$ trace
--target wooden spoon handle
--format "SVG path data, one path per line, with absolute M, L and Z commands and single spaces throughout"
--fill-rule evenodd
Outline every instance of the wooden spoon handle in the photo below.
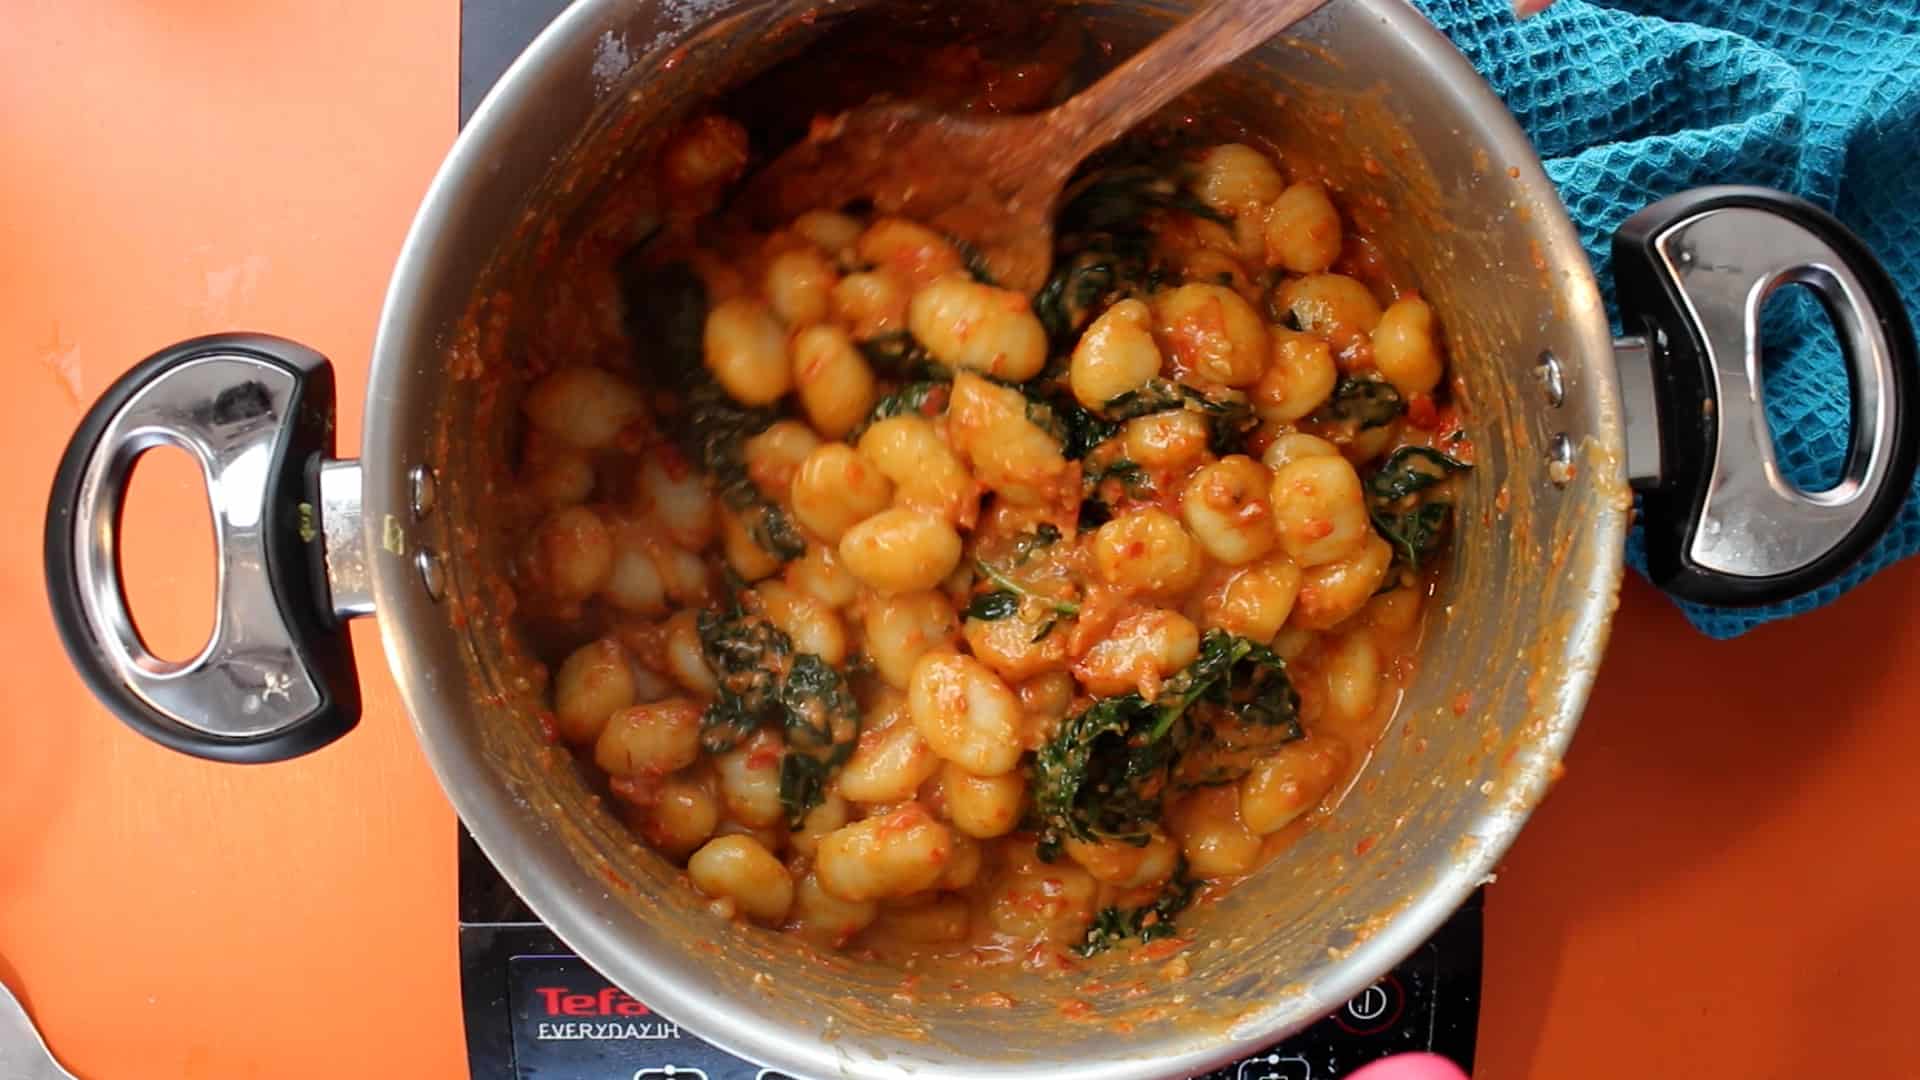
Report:
M 1215 0 L 1094 84 L 1051 112 L 1049 122 L 1063 143 L 1056 152 L 1075 163 L 1115 139 L 1201 81 L 1321 7 L 1328 0 Z

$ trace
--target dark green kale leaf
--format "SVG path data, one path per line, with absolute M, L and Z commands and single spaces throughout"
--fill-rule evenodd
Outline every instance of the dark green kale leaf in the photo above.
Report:
M 856 442 L 866 429 L 882 420 L 902 415 L 936 416 L 946 411 L 951 394 L 951 382 L 931 380 L 922 380 L 908 383 L 878 400 L 867 417 L 848 436 L 848 442 Z
M 1392 502 L 1438 484 L 1452 474 L 1469 470 L 1470 466 L 1437 450 L 1419 446 L 1404 446 L 1395 450 L 1368 480 L 1368 492 L 1374 499 L 1384 502 Z
M 1040 592 L 1011 577 L 1005 572 L 982 560 L 975 560 L 975 569 L 1000 588 L 996 591 L 1012 594 L 1016 597 L 1016 611 L 1018 597 L 1030 597 L 1039 601 L 1055 614 L 1064 615 L 1077 615 L 1080 610 L 1080 604 Z M 1025 561 L 1017 558 L 1016 563 Z M 990 597 L 996 593 L 987 593 Z
M 779 781 L 779 796 L 791 828 L 800 828 L 813 808 L 824 802 L 831 777 L 831 768 L 826 761 L 790 750 L 782 757 Z
M 791 639 L 759 614 L 737 606 L 727 611 L 702 611 L 696 623 L 704 657 L 718 684 L 715 698 L 702 717 L 702 745 L 711 752 L 727 752 L 773 716 L 779 705 L 781 674 L 793 649 Z
M 1196 660 L 1166 682 L 1152 703 L 1135 692 L 1102 699 L 1064 721 L 1053 739 L 1036 753 L 1031 769 L 1032 800 L 1041 825 L 1041 852 L 1057 851 L 1064 839 L 1147 843 L 1175 765 L 1195 733 L 1191 709 L 1197 704 L 1223 708 L 1250 723 L 1293 723 L 1298 700 L 1286 678 L 1284 661 L 1261 645 L 1218 629 L 1204 635 Z
M 1027 399 L 1026 418 L 1061 444 L 1062 455 L 1068 460 L 1082 459 L 1095 447 L 1118 433 L 1120 425 L 1109 422 L 1082 406 L 1058 382 L 1037 379 L 1014 385 Z
M 1075 951 L 1083 957 L 1092 957 L 1131 938 L 1146 943 L 1174 935 L 1176 917 L 1191 905 L 1199 884 L 1189 877 L 1184 857 L 1156 898 L 1148 904 L 1128 909 L 1108 905 L 1098 913 Z
M 1154 378 L 1140 388 L 1120 395 L 1105 403 L 1101 411 L 1106 418 L 1117 421 L 1183 408 L 1201 413 L 1208 426 L 1210 451 L 1220 456 L 1244 452 L 1247 437 L 1258 427 L 1258 418 L 1248 401 L 1238 397 L 1214 398 L 1195 388 L 1168 379 Z
M 1118 839 L 1144 845 L 1150 837 L 1146 826 L 1158 816 L 1167 767 L 1175 755 L 1167 744 L 1146 738 L 1159 713 L 1136 693 L 1104 699 L 1067 719 L 1053 739 L 1036 753 L 1030 770 L 1034 807 L 1041 820 L 1040 851 L 1045 859 L 1067 838 L 1086 840 Z
M 810 810 L 823 801 L 833 770 L 850 758 L 859 735 L 860 715 L 857 703 L 843 676 L 816 654 L 804 653 L 795 658 L 780 689 L 780 702 L 784 710 L 787 750 L 782 760 L 779 792 L 791 826 L 798 828 Z
M 1175 210 L 1218 221 L 1226 220 L 1182 188 L 1178 170 L 1165 161 L 1096 165 L 1066 189 L 1055 222 L 1054 270 L 1032 304 L 1048 334 L 1054 354 L 1069 351 L 1079 332 L 1105 307 L 1122 298 L 1146 295 L 1179 281 L 1178 273 L 1154 260 L 1148 215 L 1157 210 Z
M 784 561 L 804 554 L 804 539 L 783 508 L 762 496 L 746 474 L 744 441 L 764 430 L 779 417 L 774 410 L 744 408 L 723 392 L 701 361 L 707 304 L 705 287 L 691 267 L 684 263 L 649 266 L 636 248 L 617 267 L 626 314 L 626 329 L 635 351 L 635 365 L 649 381 L 661 375 L 685 397 L 682 407 L 662 423 L 684 454 L 710 476 L 723 502 L 741 517 L 750 535 L 762 549 Z
M 1131 163 L 1095 169 L 1072 183 L 1064 193 L 1055 225 L 1057 235 L 1145 231 L 1147 215 L 1153 210 L 1173 209 L 1222 224 L 1231 224 L 1231 220 L 1182 188 L 1180 170 L 1169 161 Z
M 1389 383 L 1379 379 L 1342 376 L 1336 384 L 1329 398 L 1312 417 L 1323 422 L 1355 423 L 1363 430 L 1387 425 L 1406 411 L 1406 403 L 1397 390 Z
M 1111 299 L 1133 291 L 1122 283 L 1145 273 L 1138 265 L 1145 262 L 1144 248 L 1135 256 L 1116 253 L 1110 241 L 1058 258 L 1050 277 L 1035 296 L 1033 307 L 1047 333 L 1054 352 L 1068 350 L 1076 336 Z
M 980 558 L 974 561 L 975 570 L 998 587 L 973 598 L 967 607 L 966 616 L 992 622 L 1017 615 L 1022 597 L 1034 597 L 1057 615 L 1074 615 L 1080 610 L 1077 603 L 1040 592 L 1011 576 L 1011 571 L 1026 565 L 1040 552 L 1057 543 L 1062 537 L 1061 529 L 1049 522 L 1041 522 L 1033 531 L 1019 534 L 1007 545 L 999 567 Z
M 962 613 L 965 618 L 983 621 L 997 621 L 1017 615 L 1020 605 L 1020 595 L 1009 589 L 998 589 L 974 596 Z
M 1214 407 L 1202 410 L 1206 417 L 1209 436 L 1209 450 L 1218 457 L 1245 453 L 1248 439 L 1259 426 L 1259 420 L 1251 405 L 1243 401 L 1214 402 Z
M 856 345 L 880 376 L 891 379 L 922 381 L 950 381 L 955 372 L 933 358 L 930 353 L 908 330 L 902 329 L 877 335 Z
M 1151 414 L 1186 407 L 1190 395 L 1204 397 L 1185 385 L 1172 380 L 1155 377 L 1137 389 L 1123 393 L 1105 402 L 1102 407 L 1102 414 L 1117 422 Z
M 1017 567 L 1026 564 L 1034 555 L 1058 542 L 1063 535 L 1057 526 L 1049 522 L 1040 522 L 1032 532 L 1022 533 L 1015 538 L 1011 546 L 1012 565 Z
M 1081 531 L 1091 531 L 1113 519 L 1112 506 L 1104 500 L 1096 497 L 1084 497 L 1079 507 L 1076 522 L 1076 528 Z
M 1377 508 L 1371 510 L 1371 519 L 1376 530 L 1394 546 L 1394 561 L 1417 571 L 1422 559 L 1439 550 L 1451 513 L 1451 504 L 1444 501 L 1430 501 L 1405 511 L 1398 512 Z
M 860 714 L 856 700 L 840 673 L 814 653 L 803 653 L 795 657 L 780 690 L 780 699 L 785 711 L 785 728 L 788 745 L 813 750 L 844 747 L 849 751 L 859 732 Z
M 1147 499 L 1155 495 L 1151 477 L 1145 468 L 1128 458 L 1118 457 L 1097 466 L 1087 466 L 1082 476 L 1083 491 L 1091 497 L 1105 480 L 1112 479 L 1120 483 L 1126 495 L 1134 499 Z
M 749 535 L 761 549 L 784 561 L 800 558 L 805 552 L 805 538 L 791 518 L 782 508 L 770 503 L 758 503 L 743 514 L 743 522 Z
M 700 740 L 704 749 L 718 754 L 731 750 L 760 727 L 763 722 L 763 715 L 750 707 L 745 700 L 725 690 L 720 690 L 702 714 Z
M 1204 722 L 1193 724 L 1192 734 L 1172 772 L 1173 786 L 1183 789 L 1234 782 L 1246 775 L 1257 760 L 1285 744 L 1305 737 L 1299 718 L 1300 697 L 1285 674 L 1285 663 L 1269 650 L 1254 644 L 1228 681 L 1213 688 L 1193 712 Z
M 1132 935 L 1130 921 L 1130 910 L 1110 905 L 1099 910 L 1089 925 L 1081 942 L 1073 950 L 1082 957 L 1091 957 L 1117 945 Z
M 1439 451 L 1425 447 L 1403 446 L 1394 451 L 1367 482 L 1367 492 L 1371 503 L 1370 514 L 1375 529 L 1394 546 L 1394 562 L 1418 571 L 1422 560 L 1441 548 L 1451 514 L 1451 502 L 1426 494 L 1452 474 L 1469 470 L 1470 466 Z

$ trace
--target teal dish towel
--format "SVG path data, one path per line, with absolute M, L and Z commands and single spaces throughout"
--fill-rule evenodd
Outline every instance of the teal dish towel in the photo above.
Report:
M 1581 237 L 1609 302 L 1612 294 L 1610 244 L 1613 231 L 1630 215 L 1662 197 L 1707 184 L 1755 184 L 1795 193 L 1829 210 L 1860 236 L 1888 269 L 1910 314 L 1920 311 L 1920 0 L 1560 0 L 1540 15 L 1516 21 L 1508 0 L 1413 0 L 1488 79 L 1531 138 Z M 1790 289 L 1763 311 L 1765 401 L 1784 473 L 1805 490 L 1825 489 L 1838 478 L 1846 449 L 1848 382 L 1824 316 L 1804 290 Z M 1717 639 L 1736 636 L 1760 624 L 1822 606 L 1920 548 L 1919 482 L 1887 535 L 1835 583 L 1770 608 L 1730 609 L 1680 603 L 1693 625 Z M 1637 529 L 1627 551 L 1630 562 L 1645 570 Z

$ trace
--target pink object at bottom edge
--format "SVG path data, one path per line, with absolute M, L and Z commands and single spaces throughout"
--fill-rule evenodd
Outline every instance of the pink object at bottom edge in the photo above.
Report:
M 1366 1066 L 1351 1075 L 1350 1080 L 1467 1080 L 1467 1075 L 1449 1060 L 1437 1055 L 1421 1053 L 1399 1055 Z

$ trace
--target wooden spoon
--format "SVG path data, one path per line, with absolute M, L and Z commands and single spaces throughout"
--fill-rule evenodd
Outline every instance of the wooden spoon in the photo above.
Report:
M 816 124 L 808 137 L 775 160 L 755 178 L 744 196 L 747 209 L 764 222 L 784 222 L 807 210 L 840 207 L 859 199 L 870 199 L 878 212 L 912 217 L 975 246 L 996 284 L 1030 294 L 1047 279 L 1051 256 L 1053 208 L 1065 184 L 1081 161 L 1213 73 L 1319 8 L 1327 0 L 1216 0 L 1079 94 L 1049 111 L 1025 116 L 990 118 L 944 114 L 905 104 L 869 105 Z

